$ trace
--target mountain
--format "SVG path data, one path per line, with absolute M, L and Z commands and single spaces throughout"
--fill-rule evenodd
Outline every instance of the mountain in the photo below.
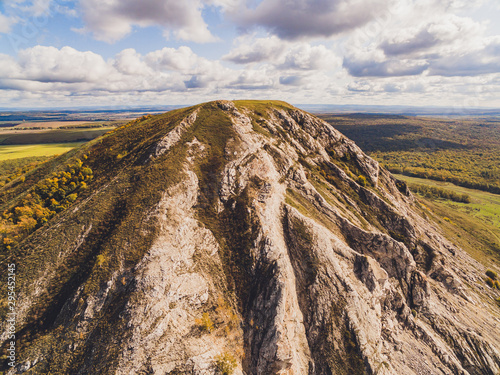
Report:
M 16 264 L 16 368 L 11 368 L 6 357 L 1 369 L 9 374 L 446 374 L 495 375 L 500 371 L 500 309 L 495 300 L 500 293 L 484 283 L 485 268 L 446 238 L 425 207 L 417 202 L 404 183 L 396 180 L 331 125 L 283 102 L 247 101 L 215 101 L 154 116 L 144 116 L 32 171 L 3 187 L 0 208 L 4 211 L 2 265 Z M 4 322 L 1 339 L 8 346 L 8 326 Z M 9 312 L 2 301 L 2 317 Z

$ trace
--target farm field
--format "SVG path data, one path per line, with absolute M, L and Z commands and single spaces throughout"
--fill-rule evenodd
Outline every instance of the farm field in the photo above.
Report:
M 88 141 L 100 136 L 115 128 L 113 127 L 105 127 L 101 128 L 77 128 L 73 129 L 33 130 L 20 130 L 0 131 L 0 145 L 11 145 L 34 144 L 56 143 L 73 142 L 79 142 Z
M 12 122 L 0 123 L 0 126 L 10 125 L 8 129 L 27 128 L 58 128 L 62 127 L 83 126 L 91 126 L 97 124 L 86 121 L 49 121 L 31 122 L 27 122 L 23 121 L 25 122 L 20 122 L 16 124 Z
M 30 157 L 51 156 L 64 153 L 84 143 L 85 142 L 69 142 L 65 143 L 39 144 L 13 145 L 0 145 L 0 161 Z
M 0 186 L 4 186 L 25 173 L 52 159 L 54 156 L 63 154 L 120 126 L 127 122 L 126 117 L 96 120 L 88 119 L 85 114 L 71 113 L 69 117 L 74 119 L 70 121 L 58 118 L 58 114 L 50 113 L 43 113 L 27 112 L 23 113 L 11 114 L 0 113 L 0 119 L 7 119 L 12 121 L 0 121 Z M 108 116 L 103 113 L 103 117 Z

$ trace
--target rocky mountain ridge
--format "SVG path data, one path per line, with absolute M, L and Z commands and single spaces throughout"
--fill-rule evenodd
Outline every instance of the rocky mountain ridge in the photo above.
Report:
M 96 175 L 86 194 L 21 243 L 12 255 L 20 265 L 18 317 L 19 364 L 8 374 L 221 374 L 498 374 L 500 370 L 500 310 L 494 303 L 495 291 L 483 287 L 484 268 L 446 238 L 402 182 L 398 181 L 328 123 L 282 102 L 216 101 L 133 122 L 64 157 L 83 159 Z

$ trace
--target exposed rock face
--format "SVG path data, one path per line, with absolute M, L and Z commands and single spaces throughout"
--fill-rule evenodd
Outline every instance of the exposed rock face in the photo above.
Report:
M 66 283 L 63 304 L 51 310 L 52 320 L 35 316 L 32 308 L 58 275 L 50 271 L 49 257 L 20 297 L 19 330 L 22 344 L 18 367 L 8 372 L 31 374 L 209 374 L 222 373 L 221 363 L 235 361 L 234 374 L 442 374 L 497 375 L 500 371 L 500 310 L 495 306 L 492 292 L 478 287 L 484 268 L 443 237 L 436 225 L 423 218 L 410 192 L 350 141 L 325 122 L 280 102 L 271 104 L 219 101 L 188 109 L 166 133 L 159 134 L 126 169 L 115 176 L 117 182 L 91 187 L 95 193 L 58 218 L 58 222 L 33 234 L 25 246 L 42 253 L 55 244 L 41 240 L 54 228 L 76 228 L 57 241 L 59 263 L 64 263 L 77 250 L 67 251 L 73 241 L 93 255 L 84 259 L 92 264 L 81 278 Z M 170 163 L 169 154 L 178 154 L 176 183 L 166 183 L 155 205 L 133 207 L 141 221 L 121 220 L 107 236 L 106 245 L 92 246 L 90 228 L 97 225 L 99 197 L 114 189 L 122 194 L 133 194 L 134 185 L 148 183 L 134 178 L 135 168 L 156 168 L 163 163 Z M 207 140 L 206 132 L 210 115 L 227 122 L 222 145 Z M 105 248 L 110 259 L 106 274 L 94 259 Z M 127 261 L 127 253 L 139 247 L 144 251 L 133 261 Z M 127 233 L 127 240 L 117 240 L 119 233 Z M 97 287 L 91 288 L 91 280 L 101 280 Z M 39 307 L 40 315 L 47 316 L 47 311 Z M 144 235 L 151 240 L 139 243 Z M 100 215 L 113 215 L 112 209 Z M 123 173 L 131 178 L 124 183 Z

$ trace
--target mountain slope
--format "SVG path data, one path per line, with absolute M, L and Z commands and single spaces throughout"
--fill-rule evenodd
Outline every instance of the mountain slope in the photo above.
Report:
M 8 373 L 43 374 L 199 374 L 228 373 L 275 374 L 497 374 L 500 370 L 500 309 L 494 304 L 495 291 L 483 287 L 484 268 L 443 237 L 438 227 L 427 219 L 404 184 L 395 180 L 349 140 L 326 123 L 283 102 L 217 101 L 137 120 L 29 174 L 23 184 L 6 186 L 3 210 L 15 204 L 37 181 L 78 158 L 93 171 L 93 179 L 69 207 L 61 211 L 11 249 L 4 263 L 16 262 L 18 268 L 17 367 Z

